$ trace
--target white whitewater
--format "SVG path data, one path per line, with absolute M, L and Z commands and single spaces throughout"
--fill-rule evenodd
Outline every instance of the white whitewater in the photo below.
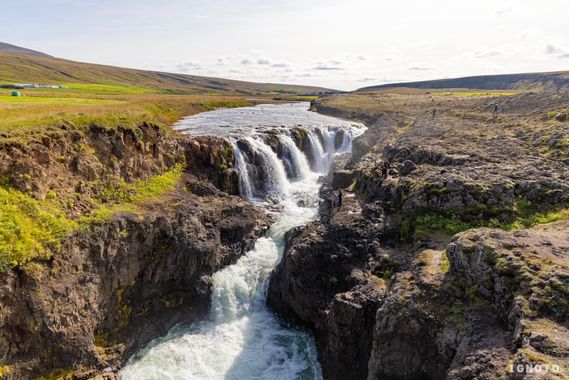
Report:
M 289 184 L 283 162 L 278 158 L 276 153 L 259 137 L 246 137 L 245 139 L 253 149 L 255 153 L 261 156 L 261 165 L 266 177 L 263 179 L 266 181 L 264 185 L 268 193 L 274 195 L 287 195 Z M 242 179 L 245 174 L 240 173 Z M 251 170 L 246 174 L 250 176 Z M 248 165 L 254 165 L 253 163 Z
M 306 179 L 310 174 L 310 167 L 305 155 L 303 154 L 294 142 L 291 137 L 285 134 L 279 134 L 278 137 L 281 143 L 286 147 L 288 152 L 290 155 L 291 164 L 295 170 L 295 175 L 294 180 L 300 180 Z
M 280 207 L 277 218 L 265 237 L 258 239 L 254 248 L 232 265 L 214 274 L 211 301 L 210 317 L 204 322 L 188 326 L 177 326 L 166 336 L 156 340 L 132 358 L 119 374 L 124 380 L 177 379 L 240 380 L 257 379 L 310 380 L 323 378 L 311 333 L 284 325 L 265 305 L 268 276 L 280 260 L 284 247 L 284 235 L 290 228 L 305 224 L 317 217 L 318 204 L 319 174 L 311 171 L 307 158 L 284 129 L 278 139 L 286 149 L 297 177 L 288 179 L 282 160 L 263 140 L 263 136 L 256 127 L 241 128 L 242 112 L 257 111 L 255 107 L 241 109 L 216 111 L 208 115 L 219 125 L 240 127 L 239 137 L 231 134 L 232 128 L 224 127 L 224 133 L 218 132 L 232 141 L 235 149 L 236 167 L 239 171 L 241 195 L 250 199 L 258 199 L 265 195 L 278 200 Z M 321 171 L 327 170 L 335 150 L 333 145 L 325 144 L 326 152 L 313 130 L 312 118 L 323 120 L 321 116 L 308 112 L 304 103 L 301 108 L 297 105 L 272 106 L 262 112 L 263 119 L 270 111 L 278 126 L 284 118 L 279 118 L 279 112 L 302 114 L 304 127 L 315 140 L 313 145 L 320 145 L 320 152 L 316 160 Z M 326 120 L 335 128 L 326 129 L 334 140 L 337 129 L 345 129 L 348 140 L 363 132 L 363 127 L 331 118 Z M 260 172 L 262 180 L 269 176 L 268 193 L 259 192 L 259 186 L 254 185 Z M 193 117 L 180 124 L 192 133 Z M 249 115 L 249 123 L 257 126 L 262 122 Z M 213 121 L 198 115 L 200 124 Z M 246 150 L 239 147 L 238 140 L 246 144 Z M 292 121 L 298 126 L 298 115 Z M 243 138 L 243 131 L 250 133 Z
M 315 161 L 314 164 L 314 170 L 319 173 L 326 173 L 329 168 L 329 162 L 327 153 L 325 152 L 321 142 L 315 131 L 312 129 L 308 129 L 308 136 L 313 157 Z
M 242 154 L 241 151 L 234 146 L 234 150 L 236 166 L 237 170 L 241 173 L 239 180 L 239 189 L 240 193 L 243 197 L 247 199 L 251 199 L 253 193 L 252 186 L 249 180 L 250 176 L 248 167 Z

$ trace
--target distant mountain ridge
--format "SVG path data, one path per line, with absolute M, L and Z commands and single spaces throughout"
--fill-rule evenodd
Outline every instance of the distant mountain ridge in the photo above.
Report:
M 390 88 L 404 87 L 408 88 L 427 89 L 461 88 L 468 89 L 503 90 L 545 90 L 549 89 L 554 90 L 569 89 L 569 71 L 561 71 L 559 72 L 535 73 L 509 74 L 503 75 L 485 75 L 446 79 L 422 81 L 398 83 L 380 85 L 361 88 L 355 91 L 362 92 Z
M 2 42 L 0 42 L 0 52 L 18 54 L 25 55 L 40 56 L 47 57 L 51 57 L 50 55 L 37 51 L 25 48 L 24 48 L 14 45 Z
M 53 84 L 68 83 L 77 83 L 130 86 L 150 89 L 163 93 L 206 94 L 231 95 L 276 95 L 281 94 L 304 95 L 327 93 L 333 93 L 338 91 L 320 87 L 296 85 L 250 82 L 217 78 L 125 68 L 78 62 L 53 57 L 43 53 L 9 44 L 0 42 L 0 84 L 19 83 L 49 83 Z

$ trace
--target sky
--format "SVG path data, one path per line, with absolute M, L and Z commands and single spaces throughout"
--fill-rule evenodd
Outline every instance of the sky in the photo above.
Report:
M 444 78 L 472 75 L 569 70 L 569 29 L 567 0 L 342 0 L 71 0 L 0 0 L 0 41 L 38 50 L 58 57 L 80 61 L 144 69 L 262 82 L 306 84 L 345 90 L 386 83 Z

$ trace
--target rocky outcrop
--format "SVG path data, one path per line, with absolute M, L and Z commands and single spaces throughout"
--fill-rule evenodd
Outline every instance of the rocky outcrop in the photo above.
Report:
M 330 210 L 327 202 L 322 205 L 320 220 L 290 234 L 282 261 L 272 276 L 269 288 L 269 302 L 284 318 L 304 325 L 314 331 L 325 379 L 564 379 L 569 374 L 567 309 L 569 234 L 568 222 L 537 224 L 565 218 L 569 197 L 567 165 L 563 160 L 551 160 L 544 148 L 545 135 L 551 137 L 552 157 L 564 157 L 559 124 L 540 125 L 546 113 L 542 102 L 528 103 L 529 94 L 507 100 L 516 113 L 504 116 L 499 128 L 480 117 L 488 99 L 458 99 L 441 106 L 430 94 L 407 95 L 404 90 L 391 94 L 344 95 L 319 99 L 312 107 L 319 112 L 365 121 L 370 129 L 355 141 L 353 160 L 332 175 L 334 187 L 348 187 L 345 204 L 338 210 Z M 392 162 L 388 178 L 382 178 L 379 164 L 385 160 Z M 431 118 L 433 103 L 440 107 L 436 121 Z M 557 97 L 547 107 L 561 105 Z M 542 136 L 532 141 L 531 134 Z M 477 226 L 495 227 L 473 229 Z
M 224 140 L 212 137 L 191 138 L 174 135 L 152 125 L 143 125 L 137 128 L 106 130 L 93 126 L 84 131 L 73 130 L 47 138 L 41 143 L 4 145 L 0 150 L 0 173 L 5 179 L 2 186 L 10 186 L 42 200 L 49 191 L 57 195 L 64 210 L 71 218 L 88 213 L 102 190 L 117 183 L 145 180 L 183 163 L 185 172 L 174 190 L 160 198 L 136 205 L 136 212 L 122 212 L 109 218 L 92 223 L 66 237 L 57 251 L 52 252 L 49 259 L 37 260 L 0 274 L 0 359 L 2 375 L 9 379 L 26 379 L 41 375 L 73 374 L 74 378 L 85 379 L 98 375 L 112 379 L 120 367 L 133 353 L 154 338 L 163 335 L 176 324 L 194 322 L 206 315 L 209 306 L 211 275 L 221 268 L 231 264 L 252 247 L 256 238 L 265 232 L 269 223 L 264 212 L 237 196 L 237 175 L 233 169 L 234 159 L 231 145 Z
M 96 226 L 67 238 L 60 252 L 48 262 L 37 264 L 26 270 L 16 270 L 5 274 L 0 293 L 2 316 L 0 331 L 0 354 L 5 363 L 15 363 L 14 372 L 26 378 L 29 374 L 69 368 L 83 377 L 109 367 L 114 371 L 137 349 L 159 335 L 164 335 L 175 323 L 196 321 L 207 313 L 209 302 L 211 274 L 222 267 L 233 263 L 252 246 L 256 238 L 266 230 L 267 223 L 262 213 L 249 203 L 210 187 L 208 196 L 197 196 L 182 190 L 176 194 L 165 204 L 148 205 L 148 212 L 142 217 L 127 214 L 118 216 L 110 222 Z M 190 175 L 181 186 L 191 188 L 202 183 Z
M 142 179 L 147 179 L 173 166 L 183 155 L 183 140 L 168 136 L 164 130 L 154 125 L 144 124 L 135 128 L 125 128 L 107 129 L 93 125 L 82 131 L 74 127 L 69 130 L 64 129 L 59 133 L 46 135 L 40 142 L 19 142 L 4 143 L 0 150 L 0 176 L 12 186 L 23 192 L 32 194 L 39 199 L 44 199 L 48 190 L 56 191 L 62 197 L 69 193 L 73 193 L 78 188 L 85 192 L 96 192 L 107 183 L 120 180 L 130 182 Z
M 308 326 L 315 332 L 320 359 L 326 379 L 365 378 L 367 373 L 367 364 L 371 350 L 371 335 L 375 320 L 375 311 L 387 292 L 387 282 L 379 272 L 391 266 L 398 266 L 389 252 L 382 248 L 377 240 L 381 224 L 369 224 L 361 214 L 362 210 L 352 194 L 347 194 L 341 209 L 336 211 L 324 208 L 326 221 L 314 222 L 305 227 L 297 228 L 288 233 L 284 257 L 271 278 L 268 294 L 268 305 L 288 318 Z M 382 266 L 373 265 L 382 261 Z

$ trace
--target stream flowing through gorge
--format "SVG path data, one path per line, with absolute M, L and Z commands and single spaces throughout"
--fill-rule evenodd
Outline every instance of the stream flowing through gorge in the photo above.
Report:
M 122 379 L 287 379 L 322 379 L 313 338 L 309 332 L 283 324 L 266 305 L 266 290 L 270 273 L 279 262 L 284 248 L 284 235 L 290 228 L 306 224 L 318 216 L 320 177 L 328 172 L 335 155 L 350 153 L 352 140 L 366 130 L 363 125 L 321 115 L 308 111 L 308 103 L 294 103 L 219 110 L 200 114 L 183 119 L 174 126 L 178 131 L 192 135 L 214 135 L 224 137 L 232 144 L 239 176 L 239 188 L 241 196 L 275 212 L 275 222 L 264 237 L 258 239 L 254 248 L 235 263 L 214 274 L 209 318 L 205 321 L 187 326 L 177 326 L 164 337 L 155 340 L 131 358 L 120 374 Z

